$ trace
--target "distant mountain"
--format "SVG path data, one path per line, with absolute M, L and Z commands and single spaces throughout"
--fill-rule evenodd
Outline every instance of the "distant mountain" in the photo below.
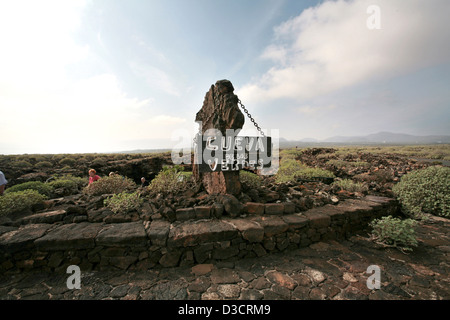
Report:
M 444 143 L 442 144 L 450 143 L 450 136 L 440 135 L 420 136 L 398 133 L 381 132 L 362 136 L 336 136 L 321 140 L 310 138 L 306 138 L 299 140 L 287 140 L 283 138 L 280 138 L 280 147 L 285 148 L 298 146 L 299 147 L 310 147 L 330 145 L 362 144 L 437 144 Z
M 450 143 L 450 136 L 439 135 L 419 136 L 412 135 L 399 133 L 383 132 L 378 132 L 380 133 L 371 134 L 364 136 L 338 136 L 332 137 L 322 140 L 322 142 L 347 143 L 374 143 L 393 144 L 397 143 L 402 144 L 423 144 L 446 143 Z

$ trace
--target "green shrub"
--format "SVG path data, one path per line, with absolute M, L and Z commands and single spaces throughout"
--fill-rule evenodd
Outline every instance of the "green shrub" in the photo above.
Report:
M 63 166 L 69 166 L 71 167 L 75 165 L 76 164 L 76 160 L 72 158 L 66 157 L 68 158 L 65 158 L 59 161 L 59 164 Z
M 41 194 L 47 196 L 48 196 L 52 193 L 53 189 L 51 186 L 45 183 L 38 181 L 30 181 L 24 183 L 18 184 L 11 187 L 6 190 L 6 193 L 11 193 L 30 189 L 31 190 L 35 190 Z
M 303 150 L 301 149 L 293 148 L 291 149 L 285 149 L 280 151 L 280 156 L 281 158 L 286 160 L 291 159 L 295 160 L 296 158 L 301 156 L 303 152 Z
M 73 167 L 69 166 L 65 166 L 61 168 L 61 171 L 64 172 L 69 172 L 73 170 Z
M 436 167 L 432 166 L 425 169 L 410 172 L 402 177 L 400 182 L 393 187 L 393 191 L 399 200 L 405 213 L 412 215 L 419 215 L 423 213 L 428 213 L 441 216 L 450 217 L 450 168 L 446 167 Z
M 335 177 L 333 173 L 327 170 L 326 170 L 319 168 L 311 168 L 307 167 L 297 172 L 295 175 L 296 178 L 303 178 L 308 179 L 320 177 L 327 178 L 333 178 Z
M 37 162 L 35 165 L 36 168 L 47 168 L 52 167 L 52 163 L 48 161 L 39 161 L 41 162 Z
M 57 179 L 64 180 L 69 180 L 73 182 L 77 185 L 77 188 L 81 188 L 87 185 L 88 183 L 88 178 L 77 177 L 70 174 L 66 174 Z
M 46 197 L 35 190 L 28 189 L 23 191 L 11 192 L 6 193 L 2 196 L 0 196 L 0 216 L 21 211 L 32 208 L 35 205 L 42 203 L 42 201 L 46 199 Z
M 368 186 L 367 185 L 363 183 L 355 182 L 349 179 L 344 179 L 333 182 L 332 186 L 335 186 L 340 188 L 341 189 L 351 192 L 364 192 L 368 190 Z
M 131 193 L 127 193 L 123 192 L 123 193 L 116 194 L 104 200 L 104 204 L 115 213 L 126 213 L 131 211 L 136 210 L 142 205 L 143 201 L 144 200 L 140 198 L 140 194 L 136 193 L 137 192 Z
M 68 191 L 68 193 L 72 194 L 77 192 L 78 190 L 78 186 L 76 182 L 71 180 L 65 179 L 58 179 L 48 183 L 48 185 L 49 185 L 55 189 L 59 189 L 62 188 Z
M 32 164 L 30 162 L 23 160 L 18 160 L 20 161 L 13 162 L 13 166 L 16 167 L 21 168 L 25 168 L 32 167 Z
M 92 183 L 83 189 L 85 193 L 91 195 L 114 194 L 135 190 L 137 187 L 135 183 L 130 179 L 126 177 L 123 177 L 119 175 L 112 176 L 108 176 L 100 179 Z
M 180 166 L 169 167 L 165 166 L 151 182 L 148 188 L 151 192 L 167 194 L 168 193 L 175 193 L 180 191 L 185 190 L 194 184 L 192 176 L 192 172 L 182 172 L 183 168 Z
M 240 181 L 244 187 L 244 188 L 251 189 L 256 189 L 260 187 L 262 182 L 262 178 L 258 175 L 248 171 L 240 170 L 239 175 Z
M 334 178 L 334 174 L 331 172 L 323 169 L 317 168 L 310 168 L 302 164 L 298 161 L 292 159 L 288 159 L 281 162 L 278 172 L 277 171 L 275 182 L 280 183 L 294 181 L 298 178 L 308 179 L 320 177 L 327 178 Z
M 418 245 L 417 238 L 416 240 L 414 227 L 417 225 L 417 221 L 412 219 L 408 219 L 402 220 L 398 218 L 394 218 L 390 216 L 380 218 L 372 221 L 369 225 L 373 228 L 372 235 L 374 238 L 376 240 L 387 245 L 393 246 L 406 251 L 410 251 L 414 247 Z
M 337 168 L 341 168 L 346 166 L 348 162 L 343 160 L 337 159 L 333 159 L 326 162 L 328 163 L 325 164 L 335 166 Z
M 94 167 L 102 167 L 106 165 L 106 161 L 105 159 L 101 157 L 98 157 L 93 160 L 92 159 L 91 166 Z
M 280 161 L 280 164 L 279 169 L 276 175 L 276 182 L 281 183 L 281 182 L 285 182 L 294 181 L 295 179 L 295 174 L 306 167 L 298 161 L 293 159 L 288 159 Z

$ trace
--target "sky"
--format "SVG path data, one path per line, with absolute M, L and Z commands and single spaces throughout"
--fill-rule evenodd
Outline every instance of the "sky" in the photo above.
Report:
M 279 137 L 291 140 L 308 138 L 323 139 L 333 136 L 359 136 L 385 131 L 418 135 L 450 135 L 450 25 L 450 0 L 383 0 L 325 1 L 303 0 L 55 0 L 0 0 L 0 154 L 67 153 L 113 152 L 126 150 L 168 148 L 181 143 L 189 144 L 198 127 L 194 120 L 211 85 L 224 78 L 231 81 L 239 98 L 263 130 L 279 129 Z M 242 134 L 257 135 L 247 118 Z

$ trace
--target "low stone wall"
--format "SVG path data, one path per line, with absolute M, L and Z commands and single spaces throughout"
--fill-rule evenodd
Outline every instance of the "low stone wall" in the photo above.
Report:
M 171 223 L 165 220 L 143 221 L 110 224 L 85 222 L 62 224 L 34 223 L 19 227 L 0 227 L 0 272 L 20 272 L 30 270 L 38 270 L 50 272 L 65 271 L 68 265 L 79 265 L 82 271 L 97 270 L 142 270 L 160 266 L 164 267 L 187 266 L 216 261 L 226 261 L 249 257 L 263 256 L 272 252 L 287 250 L 305 246 L 322 240 L 343 239 L 366 227 L 371 220 L 388 215 L 396 215 L 398 211 L 398 204 L 395 200 L 381 197 L 368 196 L 357 200 L 346 200 L 336 205 L 328 205 L 300 213 L 290 213 L 286 209 L 283 215 L 266 215 L 235 218 L 209 219 L 178 221 Z

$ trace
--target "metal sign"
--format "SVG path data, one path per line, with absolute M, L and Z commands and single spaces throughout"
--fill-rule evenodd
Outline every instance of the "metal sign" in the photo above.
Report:
M 202 135 L 197 135 L 196 139 L 197 143 L 195 151 L 195 162 L 198 166 L 200 172 L 237 171 L 246 168 L 255 170 L 271 167 L 272 159 L 272 142 L 271 137 L 259 137 L 239 136 L 232 130 L 227 130 L 226 136 L 222 136 L 221 131 L 214 129 L 209 129 Z

